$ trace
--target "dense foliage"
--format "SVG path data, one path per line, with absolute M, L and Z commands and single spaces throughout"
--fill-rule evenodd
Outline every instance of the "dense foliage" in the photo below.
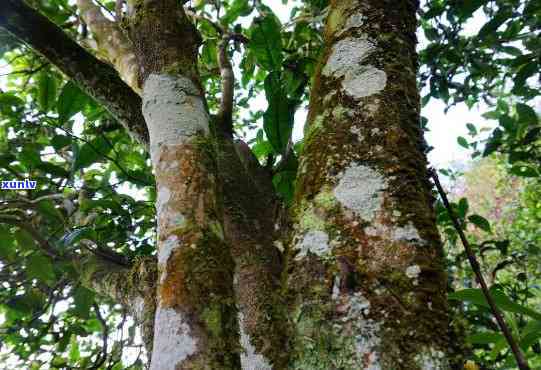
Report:
M 141 369 L 143 350 L 133 322 L 120 307 L 84 287 L 77 265 L 94 253 L 126 266 L 155 253 L 155 190 L 146 150 L 133 142 L 119 124 L 44 59 L 0 28 L 0 57 L 2 61 L 0 91 L 0 179 L 33 179 L 40 185 L 33 191 L 2 191 L 0 209 L 0 369 L 28 368 Z M 420 15 L 422 31 L 429 43 L 420 53 L 420 85 L 426 93 L 422 103 L 441 98 L 450 107 L 457 104 L 480 105 L 486 110 L 485 117 L 500 123 L 487 141 L 479 140 L 480 122 L 456 122 L 468 126 L 470 138 L 458 138 L 458 144 L 473 150 L 473 157 L 497 157 L 498 188 L 507 196 L 494 195 L 484 207 L 473 205 L 477 195 L 469 182 L 455 206 L 477 249 L 498 301 L 533 366 L 541 366 L 541 302 L 539 298 L 541 237 L 538 231 L 541 217 L 541 125 L 534 108 L 539 92 L 541 57 L 541 2 L 534 0 L 433 0 L 426 2 Z M 186 3 L 203 38 L 200 54 L 200 69 L 212 114 L 217 112 L 220 87 L 217 53 L 223 31 L 236 35 L 229 51 L 237 76 L 234 121 L 237 136 L 246 138 L 257 158 L 274 172 L 273 183 L 286 202 L 292 197 L 297 166 L 297 155 L 303 140 L 293 141 L 294 115 L 308 100 L 307 92 L 322 47 L 322 25 L 326 15 L 327 0 L 291 2 L 291 19 L 282 24 L 267 2 L 240 0 L 210 2 L 202 0 Z M 488 310 L 467 263 L 445 210 L 439 205 L 438 216 L 448 252 L 451 296 L 472 346 L 471 365 L 489 369 L 514 367 L 513 359 Z M 91 46 L 94 41 L 70 0 L 32 0 L 32 4 L 83 45 Z M 489 214 L 501 201 L 514 208 L 495 217 Z M 100 1 L 104 14 L 114 15 L 114 1 Z M 468 175 L 479 179 L 496 177 L 474 168 Z M 481 28 L 475 33 L 464 31 L 472 21 L 481 19 Z M 255 103 L 264 95 L 267 104 Z

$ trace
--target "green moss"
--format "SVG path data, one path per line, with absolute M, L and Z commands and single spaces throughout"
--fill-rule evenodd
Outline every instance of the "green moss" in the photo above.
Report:
M 329 186 L 324 186 L 321 190 L 316 196 L 314 200 L 315 204 L 319 206 L 328 211 L 332 210 L 334 208 L 338 205 L 338 202 L 332 191 Z
M 222 318 L 220 306 L 216 305 L 212 305 L 205 308 L 202 313 L 201 316 L 207 327 L 211 332 L 216 339 L 222 335 Z
M 319 216 L 315 214 L 313 207 L 308 207 L 302 211 L 298 218 L 300 226 L 302 230 L 325 230 L 325 222 Z

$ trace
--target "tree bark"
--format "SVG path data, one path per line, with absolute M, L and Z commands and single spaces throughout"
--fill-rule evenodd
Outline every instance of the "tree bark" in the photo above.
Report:
M 416 0 L 351 0 L 332 2 L 326 26 L 324 56 L 314 80 L 303 151 L 300 161 L 295 204 L 295 224 L 289 256 L 289 288 L 295 339 L 291 369 L 448 369 L 450 365 L 446 287 L 441 245 L 436 226 L 425 156 L 422 151 L 419 96 L 416 84 L 417 56 L 415 51 L 416 12 L 418 4 Z
M 143 91 L 143 111 L 150 135 L 150 149 L 158 196 L 156 208 L 158 221 L 158 263 L 159 277 L 153 351 L 150 368 L 154 370 L 205 369 L 238 369 L 240 365 L 237 314 L 233 290 L 233 263 L 228 246 L 225 242 L 220 200 L 217 195 L 216 159 L 210 133 L 209 116 L 197 72 L 197 50 L 200 40 L 197 32 L 184 13 L 182 6 L 175 0 L 132 1 L 127 27 L 141 71 Z

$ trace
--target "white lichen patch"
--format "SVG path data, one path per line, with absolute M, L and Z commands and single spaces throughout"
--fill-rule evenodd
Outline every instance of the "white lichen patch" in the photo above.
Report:
M 334 190 L 334 194 L 337 200 L 346 208 L 352 211 L 357 215 L 367 221 L 372 221 L 377 213 L 381 208 L 383 200 L 383 193 L 387 186 L 385 179 L 380 173 L 366 166 L 354 164 L 350 166 L 341 174 L 339 183 Z
M 408 266 L 405 272 L 406 276 L 411 279 L 417 279 L 421 271 L 420 267 L 417 265 L 410 265 L 412 266 Z
M 132 306 L 132 313 L 134 317 L 137 322 L 141 322 L 144 316 L 145 306 L 145 302 L 143 297 L 139 295 L 138 295 L 134 298 Z
M 154 165 L 158 167 L 158 151 L 161 145 L 181 144 L 198 133 L 208 133 L 209 127 L 209 117 L 199 90 L 195 84 L 188 78 L 181 76 L 174 76 L 167 74 L 151 74 L 144 83 L 142 96 L 143 104 L 143 114 L 149 130 L 151 155 Z
M 338 105 L 333 109 L 331 114 L 333 118 L 337 121 L 340 121 L 345 118 L 352 117 L 354 113 L 351 109 Z
M 363 14 L 359 12 L 356 12 L 347 18 L 345 24 L 338 34 L 338 37 L 342 35 L 346 32 L 353 28 L 357 28 L 362 27 L 365 21 L 365 18 Z
M 182 213 L 178 212 L 173 212 L 166 216 L 167 217 L 172 228 L 176 229 L 183 228 L 187 225 L 187 220 L 185 216 Z
M 364 137 L 361 133 L 361 129 L 360 128 L 356 126 L 352 126 L 349 131 L 353 134 L 357 136 L 358 141 L 360 142 L 364 141 Z
M 420 353 L 416 355 L 414 359 L 420 369 L 425 370 L 449 370 L 450 368 L 449 363 L 446 357 L 444 352 L 431 348 L 424 348 Z
M 400 226 L 386 225 L 376 222 L 374 222 L 364 230 L 367 236 L 380 237 L 389 240 L 389 241 L 413 243 L 419 245 L 425 245 L 426 241 L 421 238 L 417 230 L 413 224 L 409 223 L 404 226 Z
M 328 59 L 326 64 L 322 71 L 323 75 L 329 77 L 333 76 L 338 77 L 344 76 L 360 66 L 359 64 L 375 50 L 375 45 L 366 38 L 360 38 L 348 37 L 338 42 L 333 46 L 331 54 Z
M 164 207 L 170 199 L 171 197 L 171 192 L 167 187 L 163 186 L 159 186 L 159 188 L 156 201 L 156 211 L 159 216 L 162 212 Z
M 239 326 L 240 330 L 240 340 L 242 348 L 241 359 L 241 370 L 272 370 L 272 367 L 270 363 L 262 354 L 258 354 L 254 346 L 252 345 L 251 340 L 245 329 L 244 318 L 242 312 L 239 312 L 238 317 Z
M 404 226 L 400 227 L 396 227 L 392 229 L 392 239 L 396 241 L 412 241 L 420 243 L 424 243 L 419 234 L 418 231 L 412 223 L 409 223 Z
M 355 74 L 351 74 L 350 78 L 345 78 L 342 85 L 347 94 L 357 99 L 372 95 L 381 91 L 385 88 L 387 81 L 387 76 L 385 72 L 372 66 L 365 66 L 357 70 Z
M 176 370 L 183 361 L 196 352 L 197 348 L 197 339 L 192 337 L 190 328 L 188 324 L 184 319 L 182 314 L 171 308 L 158 307 L 155 319 L 153 349 L 150 370 Z
M 330 253 L 329 239 L 328 235 L 324 231 L 318 230 L 313 230 L 306 233 L 303 238 L 300 242 L 296 244 L 296 248 L 299 251 L 294 260 L 300 260 L 308 255 L 309 252 L 320 257 L 324 257 Z
M 162 266 L 166 264 L 169 258 L 175 249 L 177 249 L 180 245 L 177 235 L 171 235 L 161 244 L 158 250 L 158 264 Z
M 379 355 L 379 348 L 381 344 L 382 327 L 381 323 L 367 317 L 370 312 L 370 303 L 367 298 L 363 296 L 361 292 L 357 292 L 350 296 L 347 303 L 347 314 L 341 318 L 342 335 L 347 334 L 354 338 L 355 355 L 357 359 L 358 363 L 362 364 L 362 369 L 381 370 Z M 344 332 L 345 331 L 350 331 L 350 333 Z
M 335 44 L 325 66 L 322 71 L 323 75 L 330 77 L 333 76 L 337 78 L 343 77 L 342 86 L 346 93 L 352 97 L 358 99 L 375 94 L 385 88 L 387 81 L 387 77 L 384 71 L 380 70 L 373 66 L 362 64 L 365 60 L 375 49 L 375 44 L 365 37 L 354 38 L 349 37 L 339 41 Z

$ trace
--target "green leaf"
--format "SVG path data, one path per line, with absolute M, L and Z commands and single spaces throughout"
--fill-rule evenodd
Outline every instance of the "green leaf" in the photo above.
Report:
M 478 32 L 478 38 L 482 40 L 486 38 L 490 34 L 494 32 L 504 23 L 508 20 L 511 15 L 511 13 L 507 8 L 503 8 L 498 11 Z
M 497 307 L 503 311 L 527 315 L 537 320 L 541 320 L 541 314 L 527 307 L 525 307 L 514 302 L 499 290 L 491 289 L 490 292 L 495 302 Z M 487 308 L 491 308 L 490 307 L 481 289 L 475 289 L 471 288 L 453 292 L 448 295 L 448 299 L 453 300 L 457 300 L 470 303 Z
M 468 336 L 467 339 L 468 342 L 474 344 L 487 344 L 496 343 L 503 339 L 505 340 L 505 339 L 501 333 L 493 332 L 481 332 L 483 333 L 478 333 Z
M 74 303 L 74 313 L 81 318 L 88 319 L 89 317 L 90 310 L 94 301 L 95 294 L 91 291 L 79 285 L 75 290 L 73 295 Z
M 467 123 L 466 126 L 469 132 L 470 136 L 474 136 L 477 135 L 478 132 L 476 127 L 475 125 L 471 123 Z
M 23 251 L 34 250 L 36 246 L 34 240 L 30 234 L 26 231 L 22 229 L 20 229 L 15 232 L 15 238 L 17 242 L 18 247 Z
M 264 124 L 264 131 L 276 153 L 283 154 L 288 143 L 293 128 L 294 118 L 294 106 L 288 98 L 284 88 L 280 79 L 280 74 L 276 72 L 272 72 L 267 77 L 264 83 L 265 91 L 268 103 L 268 107 L 263 116 Z
M 56 81 L 54 77 L 49 73 L 43 72 L 38 77 L 38 103 L 43 111 L 48 112 L 53 106 L 56 99 L 57 89 Z
M 248 1 L 249 0 L 234 0 L 232 4 L 229 7 L 225 15 L 221 20 L 223 24 L 230 24 L 236 20 L 240 16 L 246 16 L 250 14 L 252 9 Z
M 468 142 L 464 137 L 460 136 L 457 139 L 458 144 L 463 147 L 467 149 L 469 149 L 469 145 Z
M 0 225 L 0 259 L 9 261 L 13 261 L 16 257 L 15 239 L 14 238 L 9 230 L 9 228 L 3 225 Z
M 68 356 L 69 360 L 72 364 L 77 362 L 80 358 L 80 353 L 79 346 L 77 340 L 77 336 L 73 333 L 70 339 L 70 347 Z
M 71 144 L 72 140 L 69 136 L 61 135 L 55 135 L 51 140 L 51 144 L 55 149 L 57 151 Z
M 89 101 L 88 96 L 82 92 L 76 84 L 70 81 L 64 85 L 56 103 L 57 109 L 59 116 L 59 120 L 61 124 L 67 121 L 74 115 L 79 112 L 83 110 L 83 109 Z
M 37 208 L 39 212 L 48 218 L 50 222 L 59 222 L 61 225 L 64 221 L 63 216 L 61 212 L 56 208 L 54 203 L 50 200 L 43 200 L 38 203 L 38 204 Z
M 73 166 L 73 172 L 83 168 L 87 167 L 96 162 L 105 155 L 107 155 L 111 148 L 108 143 L 106 139 L 100 136 L 82 146 L 81 146 L 75 158 Z
M 277 18 L 273 15 L 268 15 L 264 17 L 254 19 L 251 29 L 251 38 L 249 46 L 253 53 L 259 66 L 268 71 L 277 71 L 281 69 L 283 59 L 281 33 L 281 26 Z
M 479 215 L 476 214 L 468 216 L 468 221 L 470 222 L 479 228 L 485 231 L 490 233 L 491 229 L 489 221 Z
M 27 262 L 26 271 L 29 276 L 37 279 L 41 281 L 46 283 L 51 286 L 54 282 L 56 277 L 55 275 L 53 266 L 50 259 L 40 254 L 32 254 L 27 258 Z
M 464 219 L 468 211 L 469 207 L 468 200 L 465 198 L 461 198 L 458 203 L 458 207 L 457 208 L 458 214 L 461 219 Z
M 515 107 L 519 118 L 519 124 L 522 126 L 537 125 L 538 123 L 538 117 L 534 110 L 529 106 L 525 104 L 521 103 L 517 103 Z
M 13 108 L 17 109 L 24 104 L 24 101 L 15 95 L 11 93 L 0 93 L 0 113 L 4 114 L 5 115 L 11 115 L 13 112 Z
M 538 342 L 541 337 L 541 321 L 530 321 L 524 329 L 520 339 L 520 345 L 523 350 L 527 350 L 530 346 Z
M 532 76 L 540 70 L 536 62 L 531 62 L 522 66 L 517 73 L 514 78 L 514 82 L 513 93 L 518 92 L 525 84 L 527 79 Z
M 538 171 L 533 167 L 526 165 L 513 165 L 509 171 L 511 174 L 522 177 L 537 177 L 540 175 Z

